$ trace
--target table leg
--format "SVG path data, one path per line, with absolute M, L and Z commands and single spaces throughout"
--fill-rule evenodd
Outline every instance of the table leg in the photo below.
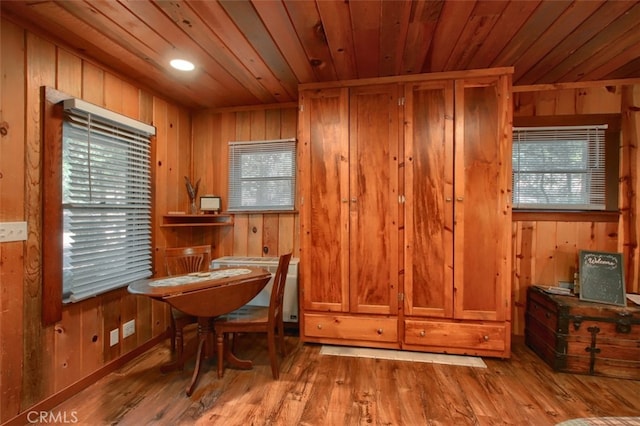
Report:
M 199 317 L 198 320 L 198 330 L 199 342 L 197 351 L 196 356 L 196 361 L 192 378 L 190 383 L 186 389 L 186 395 L 191 396 L 196 384 L 199 374 L 202 361 L 203 354 L 206 349 L 206 343 L 212 330 L 211 325 L 211 318 Z

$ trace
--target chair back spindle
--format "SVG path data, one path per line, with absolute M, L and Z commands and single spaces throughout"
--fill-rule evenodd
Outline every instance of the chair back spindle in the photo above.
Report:
M 167 248 L 165 251 L 165 261 L 167 272 L 170 276 L 203 271 L 208 270 L 211 256 L 211 246 L 207 245 L 202 246 Z

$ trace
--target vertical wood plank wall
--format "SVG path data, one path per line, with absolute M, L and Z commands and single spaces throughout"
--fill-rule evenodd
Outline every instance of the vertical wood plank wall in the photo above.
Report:
M 201 180 L 199 195 L 210 194 L 223 196 L 223 209 L 227 208 L 227 142 L 235 140 L 257 140 L 295 137 L 297 133 L 297 107 L 290 105 L 193 112 L 136 86 L 125 78 L 82 58 L 3 19 L 1 29 L 1 60 L 0 125 L 9 131 L 0 135 L 0 222 L 27 221 L 28 241 L 0 243 L 0 423 L 93 373 L 167 329 L 168 313 L 165 305 L 129 295 L 124 289 L 65 307 L 62 321 L 51 327 L 41 326 L 41 242 L 43 237 L 41 230 L 41 193 L 40 86 L 46 85 L 156 126 L 158 131 L 154 148 L 154 238 L 156 274 L 163 274 L 162 255 L 165 247 L 192 244 L 213 244 L 213 255 L 275 256 L 291 250 L 297 257 L 299 246 L 299 221 L 297 213 L 236 214 L 234 227 L 206 228 L 160 228 L 162 215 L 170 211 L 186 211 L 189 206 L 183 176 Z M 622 215 L 618 223 L 587 222 L 515 221 L 512 226 L 513 244 L 513 333 L 522 335 L 524 331 L 524 308 L 526 288 L 533 283 L 551 284 L 571 278 L 577 250 L 581 248 L 624 252 L 631 263 L 627 290 L 638 292 L 637 219 L 638 162 L 640 86 L 601 86 L 592 84 L 587 87 L 546 87 L 517 88 L 513 96 L 515 116 L 607 113 L 622 113 L 623 125 L 620 178 Z M 108 344 L 108 332 L 132 318 L 136 319 L 136 334 L 113 347 Z
M 42 286 L 41 269 L 42 265 L 41 246 L 43 235 L 41 225 L 43 214 L 41 200 L 41 86 L 47 86 L 156 126 L 159 133 L 153 148 L 157 160 L 153 172 L 163 188 L 175 188 L 173 192 L 156 190 L 156 223 L 153 232 L 157 243 L 164 243 L 163 234 L 158 232 L 158 212 L 175 208 L 181 202 L 176 195 L 183 175 L 190 174 L 191 120 L 189 111 L 140 89 L 128 81 L 3 19 L 1 29 L 1 64 L 2 86 L 0 102 L 0 123 L 7 133 L 0 135 L 0 222 L 26 221 L 28 229 L 27 241 L 0 243 L 0 349 L 0 424 L 68 386 L 89 376 L 107 364 L 165 332 L 168 326 L 168 310 L 165 304 L 142 297 L 130 295 L 123 289 L 63 307 L 62 320 L 52 326 L 44 327 L 41 320 Z M 109 345 L 109 332 L 130 319 L 136 319 L 136 333 L 113 347 Z
M 227 180 L 228 172 L 228 141 L 254 141 L 293 138 L 297 137 L 297 106 L 293 105 L 233 109 L 217 111 L 206 111 L 193 115 L 193 166 L 195 178 L 201 178 L 201 194 L 218 195 L 222 197 L 222 209 L 226 211 L 228 204 Z M 229 255 L 259 257 L 264 256 L 278 256 L 287 252 L 293 252 L 294 257 L 298 257 L 299 227 L 299 216 L 297 212 L 246 214 L 234 214 L 234 228 L 217 228 L 213 230 L 210 239 L 213 243 L 213 254 L 217 256 Z
M 639 201 L 635 195 L 638 189 L 637 157 L 640 138 L 638 122 L 640 118 L 640 85 L 630 86 L 607 86 L 590 83 L 581 87 L 577 84 L 568 84 L 559 89 L 542 87 L 514 88 L 514 116 L 550 116 L 622 113 L 622 133 L 620 147 L 620 177 L 621 189 L 619 193 L 621 213 L 619 222 L 596 222 L 514 221 L 512 226 L 513 244 L 513 276 L 512 280 L 513 314 L 512 332 L 518 335 L 524 334 L 524 313 L 526 301 L 526 288 L 532 284 L 557 285 L 558 281 L 572 281 L 577 262 L 577 254 L 580 249 L 625 253 L 627 276 L 627 292 L 640 292 L 638 281 L 637 213 Z

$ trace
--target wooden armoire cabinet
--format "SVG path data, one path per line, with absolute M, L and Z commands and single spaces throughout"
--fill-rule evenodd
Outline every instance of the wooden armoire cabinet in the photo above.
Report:
M 511 68 L 343 82 L 337 87 L 302 86 L 300 93 L 300 168 L 301 252 L 300 277 L 301 335 L 302 341 L 501 357 L 510 356 L 511 132 Z

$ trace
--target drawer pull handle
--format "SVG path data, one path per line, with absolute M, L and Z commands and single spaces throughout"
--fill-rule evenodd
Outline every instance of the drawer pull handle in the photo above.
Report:
M 546 312 L 545 314 L 545 318 L 549 319 L 551 316 L 549 312 Z
M 426 333 L 425 330 L 421 330 L 419 334 L 421 338 L 422 337 L 425 337 Z
M 489 341 L 489 337 L 488 335 L 484 335 L 483 338 L 483 339 L 485 342 Z
M 380 335 L 384 334 L 383 333 L 383 329 L 381 328 L 380 328 L 377 330 L 377 334 Z
M 317 328 L 320 329 L 322 329 L 322 324 L 317 324 Z

